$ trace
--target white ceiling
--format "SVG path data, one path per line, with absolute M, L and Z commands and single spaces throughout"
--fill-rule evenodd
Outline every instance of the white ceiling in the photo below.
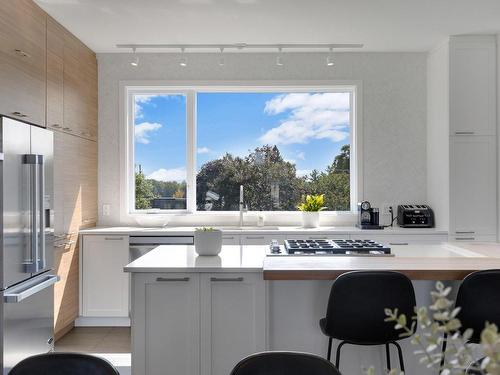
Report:
M 364 43 L 363 51 L 427 51 L 450 35 L 486 33 L 500 33 L 500 0 L 140 0 L 34 0 L 45 10 L 96 52 L 119 52 L 115 44 L 146 44 L 263 43 Z

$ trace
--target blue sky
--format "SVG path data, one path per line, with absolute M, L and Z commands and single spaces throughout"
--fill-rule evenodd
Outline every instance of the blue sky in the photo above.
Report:
M 266 144 L 277 145 L 285 160 L 295 163 L 299 174 L 306 174 L 313 169 L 324 170 L 338 153 L 341 146 L 349 142 L 349 93 L 197 93 L 197 170 L 207 161 L 218 158 L 227 152 L 240 156 L 245 156 L 256 147 Z M 181 180 L 185 179 L 186 151 L 186 98 L 181 95 L 168 95 L 148 96 L 136 95 L 135 130 L 135 162 L 141 166 L 147 177 L 165 180 Z

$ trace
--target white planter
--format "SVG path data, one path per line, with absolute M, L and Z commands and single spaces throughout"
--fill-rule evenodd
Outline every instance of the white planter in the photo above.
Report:
M 319 216 L 320 212 L 309 212 L 303 211 L 302 213 L 302 217 L 303 227 L 306 228 L 317 228 L 319 225 Z
M 194 239 L 195 251 L 200 255 L 217 255 L 220 253 L 222 244 L 222 231 L 220 230 L 206 231 L 196 230 L 194 234 Z

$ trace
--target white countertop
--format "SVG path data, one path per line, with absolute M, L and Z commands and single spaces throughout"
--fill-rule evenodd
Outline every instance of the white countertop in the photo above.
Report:
M 224 245 L 219 255 L 215 256 L 200 256 L 194 252 L 194 245 L 163 245 L 157 247 L 151 251 L 124 267 L 125 272 L 262 272 L 265 253 L 269 246 L 263 245 L 240 246 L 238 245 Z
M 192 245 L 164 245 L 158 247 L 123 268 L 127 272 L 254 272 L 316 270 L 336 270 L 341 264 L 344 270 L 355 270 L 361 267 L 368 268 L 372 265 L 378 269 L 398 269 L 404 267 L 419 265 L 423 270 L 427 268 L 434 269 L 438 263 L 443 270 L 454 269 L 453 263 L 457 262 L 459 267 L 470 266 L 472 271 L 477 266 L 489 261 L 491 265 L 500 266 L 500 245 L 490 246 L 486 253 L 483 246 L 443 242 L 439 244 L 395 245 L 391 247 L 394 257 L 312 256 L 279 256 L 265 257 L 268 245 L 224 245 L 220 254 L 216 256 L 200 256 L 196 254 Z
M 275 226 L 255 227 L 249 226 L 247 227 L 213 226 L 223 230 L 224 233 L 231 234 L 259 233 L 260 234 L 314 234 L 319 233 L 352 234 L 368 233 L 371 235 L 407 235 L 411 234 L 418 235 L 447 235 L 447 231 L 439 230 L 432 228 L 402 228 L 396 227 L 379 230 L 365 230 L 352 226 L 329 226 L 314 228 L 303 228 L 299 226 Z M 194 234 L 196 227 L 154 227 L 150 228 L 144 227 L 130 227 L 99 227 L 84 229 L 80 230 L 79 234 L 122 235 L 128 235 L 130 236 L 139 235 L 143 236 L 148 234 L 153 236 L 164 235 L 171 235 L 190 236 Z

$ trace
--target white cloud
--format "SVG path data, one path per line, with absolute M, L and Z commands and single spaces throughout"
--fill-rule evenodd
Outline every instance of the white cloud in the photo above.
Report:
M 197 153 L 200 154 L 207 154 L 211 152 L 212 150 L 207 147 L 201 147 L 197 149 Z
M 265 113 L 272 115 L 283 113 L 287 111 L 291 111 L 288 116 L 277 126 L 267 131 L 260 139 L 263 143 L 272 144 L 283 144 L 306 143 L 313 139 L 330 139 L 333 143 L 347 139 L 349 135 L 345 125 L 349 123 L 349 93 L 317 93 L 313 94 L 305 93 L 292 93 L 279 95 L 268 101 L 265 106 Z
M 145 144 L 149 144 L 150 142 L 149 138 L 150 134 L 151 133 L 161 128 L 163 126 L 162 125 L 158 123 L 154 123 L 144 122 L 134 126 L 134 130 L 135 140 L 139 143 Z
M 153 172 L 147 176 L 147 179 L 153 179 L 161 181 L 174 181 L 181 182 L 186 180 L 186 169 L 183 167 L 179 167 L 177 168 L 167 169 L 161 168 Z
M 303 152 L 298 152 L 296 156 L 297 156 L 298 159 L 305 160 L 305 153 Z
M 143 109 L 141 104 L 146 104 L 150 102 L 154 97 L 154 95 L 134 95 L 134 117 L 137 118 L 143 118 Z

